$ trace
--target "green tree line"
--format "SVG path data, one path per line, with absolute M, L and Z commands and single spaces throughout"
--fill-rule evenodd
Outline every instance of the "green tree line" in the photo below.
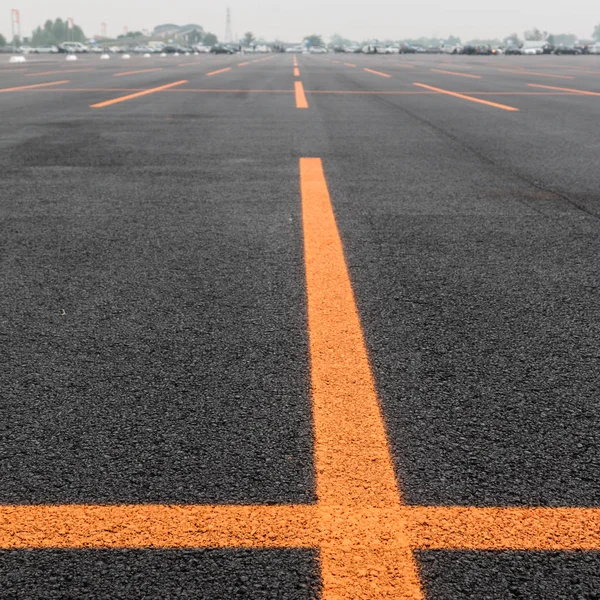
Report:
M 58 45 L 66 41 L 84 42 L 87 39 L 82 29 L 76 24 L 72 30 L 68 30 L 68 21 L 58 18 L 53 21 L 49 19 L 45 23 L 43 27 L 37 27 L 33 32 L 31 38 L 31 43 L 34 47 L 41 46 Z

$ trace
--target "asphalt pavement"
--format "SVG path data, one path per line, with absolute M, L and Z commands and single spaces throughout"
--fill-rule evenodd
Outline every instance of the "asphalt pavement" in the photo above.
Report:
M 29 57 L 25 64 L 0 63 L 0 458 L 0 599 L 120 598 L 419 599 L 600 599 L 600 295 L 598 267 L 600 248 L 600 56 L 484 56 L 251 55 L 110 58 Z M 397 504 L 362 473 L 366 460 L 385 479 L 388 451 Z M 322 384 L 338 405 L 324 422 L 317 395 Z M 373 491 L 373 498 L 354 496 L 350 485 L 332 484 L 338 477 Z M 184 523 L 160 510 L 201 511 Z M 380 568 L 347 566 L 353 560 L 368 565 L 398 549 Z M 244 512 L 249 506 L 274 516 L 250 522 Z M 370 366 L 376 395 L 373 409 L 367 384 Z M 337 545 L 347 548 L 330 560 L 328 552 Z M 368 361 L 361 361 L 361 326 Z

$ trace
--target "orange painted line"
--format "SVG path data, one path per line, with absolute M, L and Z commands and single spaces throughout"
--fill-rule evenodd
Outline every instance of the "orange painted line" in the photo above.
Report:
M 478 103 L 508 111 L 518 112 L 520 110 L 517 108 L 481 99 L 450 91 L 419 83 L 414 83 L 414 85 L 420 87 L 434 91 L 439 93 L 448 95 L 452 96 L 473 102 Z
M 14 87 L 8 88 L 4 88 L 0 89 L 0 93 L 15 92 L 23 90 L 27 90 L 45 87 L 58 85 L 65 84 L 71 82 L 68 80 L 64 80 L 60 81 L 52 82 L 45 83 Z
M 510 69 L 498 69 L 499 71 L 519 74 L 553 78 L 574 80 L 576 78 L 572 76 L 562 75 L 543 73 L 526 71 L 522 70 Z
M 227 67 L 222 69 L 207 73 L 206 72 L 206 76 L 212 76 L 232 70 L 232 68 L 231 67 Z
M 97 69 L 89 68 L 87 69 L 83 69 L 61 70 L 49 71 L 32 73 L 28 73 L 23 76 L 27 77 L 44 76 L 48 75 L 57 74 L 73 73 L 88 72 L 94 71 Z
M 296 57 L 294 54 L 293 59 L 293 66 L 296 67 L 298 66 L 298 62 Z
M 164 68 L 160 67 L 158 68 L 154 68 L 139 70 L 130 71 L 118 73 L 113 74 L 114 77 L 119 77 L 136 74 L 143 73 L 154 72 L 164 70 L 162 69 Z
M 457 72 L 438 69 L 431 68 L 430 71 L 438 73 L 447 74 L 451 75 L 464 77 L 469 78 L 474 78 L 479 79 L 482 77 L 480 76 Z
M 345 66 L 352 67 L 356 67 L 356 64 L 348 63 L 344 63 Z
M 309 340 L 315 445 L 315 470 L 322 539 L 320 551 L 323 599 L 346 598 L 373 599 L 387 597 L 418 600 L 423 598 L 416 566 L 409 544 L 390 452 L 345 259 L 321 162 L 319 158 L 302 158 L 300 162 L 300 170 L 307 291 Z
M 381 72 L 367 68 L 362 69 L 367 72 L 373 73 L 383 77 L 389 78 L 393 77 L 391 75 Z
M 236 66 L 241 67 L 246 66 L 250 64 L 250 62 L 242 62 L 244 63 L 240 63 Z
M 296 107 L 300 109 L 308 109 L 308 104 L 305 93 L 303 85 L 301 81 L 295 81 L 295 89 Z
M 183 80 L 177 82 L 139 92 L 110 100 L 92 105 L 91 104 L 90 108 L 101 108 L 126 101 L 143 96 L 151 94 L 165 90 L 187 83 L 187 80 Z
M 298 67 L 295 67 L 294 70 L 294 75 L 295 77 L 299 77 L 300 76 L 300 72 Z
M 600 92 L 594 92 L 576 89 L 558 87 L 541 85 L 535 84 L 528 84 L 528 86 L 537 88 L 553 90 L 565 92 L 568 92 L 572 94 L 583 95 L 596 96 L 600 96 Z

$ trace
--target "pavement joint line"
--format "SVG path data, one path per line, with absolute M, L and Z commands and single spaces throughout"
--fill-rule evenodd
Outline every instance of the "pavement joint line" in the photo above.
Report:
M 596 96 L 600 96 L 600 92 L 595 92 L 583 90 L 576 89 L 542 85 L 529 83 L 528 86 L 537 88 L 553 90 L 557 91 L 559 90 L 563 92 L 568 92 L 571 94 L 579 95 Z
M 294 87 L 296 104 L 296 108 L 301 109 L 308 109 L 308 103 L 302 81 L 294 81 Z
M 8 88 L 0 88 L 0 93 L 17 92 L 23 90 L 31 90 L 44 87 L 60 85 L 70 83 L 70 80 L 60 80 L 62 81 L 48 82 L 44 83 L 21 86 Z
M 371 73 L 387 78 L 391 78 L 392 76 L 386 73 L 385 73 L 367 68 L 365 67 L 363 70 L 367 72 Z
M 463 94 L 435 87 L 420 83 L 414 83 L 413 85 L 447 95 L 467 100 L 473 102 L 504 110 L 506 111 L 519 112 L 518 108 L 513 107 L 477 98 Z
M 162 86 L 145 90 L 110 100 L 91 105 L 90 108 L 102 108 L 133 99 L 165 90 L 170 89 L 170 88 L 188 83 L 187 79 L 175 82 Z
M 543 77 L 562 79 L 567 79 L 571 80 L 575 79 L 575 76 L 561 75 L 546 73 L 534 72 L 522 70 L 512 69 L 498 68 L 497 70 L 504 72 L 508 72 L 525 75 L 529 75 Z
M 136 74 L 143 73 L 155 72 L 163 70 L 163 67 L 156 67 L 158 68 L 153 68 L 138 70 L 122 72 L 113 74 L 113 77 L 119 77 Z
M 431 68 L 430 71 L 438 73 L 464 77 L 466 78 L 481 79 L 481 76 L 458 72 L 439 69 Z
M 207 73 L 206 72 L 206 76 L 212 76 L 226 72 L 231 71 L 232 69 L 232 67 L 228 67 L 221 69 Z
M 424 596 L 413 554 L 414 550 L 478 550 L 587 551 L 600 550 L 600 509 L 585 508 L 434 506 L 404 505 L 399 489 L 346 261 L 321 158 L 301 158 L 299 171 L 307 298 L 317 503 L 308 505 L 24 505 L 0 506 L 0 549 L 63 548 L 313 548 L 319 550 L 323 600 L 359 598 L 363 600 L 422 600 Z

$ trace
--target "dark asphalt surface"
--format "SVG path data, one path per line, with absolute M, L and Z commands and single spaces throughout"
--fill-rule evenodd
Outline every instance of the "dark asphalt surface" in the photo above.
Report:
M 53 58 L 33 59 L 25 66 L 0 64 L 0 89 L 69 79 L 67 85 L 0 94 L 0 393 L 0 504 L 141 503 L 289 504 L 315 502 L 298 158 L 322 157 L 406 503 L 420 505 L 600 507 L 600 304 L 598 266 L 600 246 L 600 98 L 527 86 L 533 84 L 600 92 L 600 57 L 301 56 L 298 61 L 310 109 L 295 109 L 291 55 L 239 67 L 239 63 L 261 57 L 180 57 L 103 61 L 91 56 L 72 64 Z M 1 598 L 306 598 L 318 596 L 318 569 L 311 551 L 32 551 L 0 552 Z M 429 599 L 475 598 L 599 599 L 600 556 L 596 553 L 422 552 L 418 556 Z M 90 104 L 185 79 L 183 86 L 94 111 Z M 417 88 L 414 81 L 518 108 L 514 113 Z M 115 77 L 114 73 L 159 67 L 163 70 Z M 431 68 L 477 75 L 479 79 L 435 72 Z M 365 67 L 392 75 L 389 79 L 364 71 Z M 209 77 L 205 73 L 228 67 L 233 70 Z

